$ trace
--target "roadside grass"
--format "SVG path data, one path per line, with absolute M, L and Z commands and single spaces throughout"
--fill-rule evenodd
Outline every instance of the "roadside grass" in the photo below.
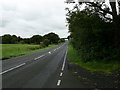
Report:
M 5 60 L 3 59 L 8 59 L 9 58 L 18 56 L 30 53 L 42 50 L 50 48 L 55 46 L 57 45 L 49 45 L 49 46 L 44 48 L 40 48 L 40 45 L 36 45 L 24 44 L 0 44 L 0 47 L 3 47 L 1 48 L 0 49 L 1 52 L 2 50 L 2 56 L 1 54 L 0 59 Z
M 107 62 L 107 63 L 102 61 L 98 61 L 84 62 L 81 60 L 79 58 L 76 51 L 72 46 L 73 45 L 69 45 L 68 48 L 68 58 L 70 62 L 78 65 L 90 71 L 95 72 L 102 72 L 107 74 L 111 74 L 113 71 L 120 70 L 120 62 L 111 61 L 113 62 Z

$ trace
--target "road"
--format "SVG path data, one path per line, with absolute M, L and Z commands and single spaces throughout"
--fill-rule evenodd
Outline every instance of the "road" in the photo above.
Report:
M 75 78 L 72 74 L 67 68 L 67 47 L 68 43 L 67 42 L 58 46 L 56 46 L 52 48 L 44 50 L 29 54 L 13 58 L 8 60 L 4 60 L 2 63 L 2 72 L 0 73 L 2 76 L 2 88 L 80 88 L 84 87 L 80 81 Z

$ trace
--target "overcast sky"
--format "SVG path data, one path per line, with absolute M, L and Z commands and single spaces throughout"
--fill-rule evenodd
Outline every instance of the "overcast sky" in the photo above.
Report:
M 42 35 L 46 34 L 50 32 L 53 32 L 57 34 L 61 37 L 67 37 L 69 35 L 68 32 L 65 21 L 65 17 L 66 11 L 65 12 L 66 3 L 65 5 L 64 0 L 0 0 L 0 21 L 3 21 L 0 24 L 0 36 L 6 34 L 8 34 L 20 36 L 24 38 L 28 38 L 34 35 L 38 35 L 36 34 Z

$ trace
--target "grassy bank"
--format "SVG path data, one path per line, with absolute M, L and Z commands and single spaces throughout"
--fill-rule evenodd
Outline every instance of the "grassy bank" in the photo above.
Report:
M 7 59 L 13 57 L 14 57 L 26 54 L 34 52 L 41 50 L 50 48 L 56 45 L 49 45 L 49 46 L 44 48 L 40 48 L 40 45 L 36 45 L 22 44 L 0 44 L 0 47 L 3 47 L 1 48 L 0 49 L 1 52 L 2 50 L 2 56 L 0 56 L 0 59 L 4 59 L 2 60 Z
M 68 47 L 68 58 L 70 61 L 71 62 L 81 66 L 82 67 L 88 70 L 95 72 L 96 71 L 105 73 L 109 74 L 113 71 L 116 70 L 120 70 L 120 62 L 114 62 L 114 61 L 107 63 L 100 61 L 94 61 L 88 62 L 84 62 L 78 58 L 78 56 L 76 51 L 70 44 Z

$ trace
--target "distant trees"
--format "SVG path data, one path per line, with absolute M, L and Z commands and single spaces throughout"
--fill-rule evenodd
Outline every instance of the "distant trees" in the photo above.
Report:
M 31 44 L 31 40 L 30 42 L 31 38 L 25 38 L 23 39 L 22 40 L 22 44 Z
M 15 35 L 6 34 L 2 36 L 1 35 L 2 40 L 2 44 L 15 44 L 19 43 L 24 44 L 40 44 L 40 43 L 44 46 L 48 46 L 50 44 L 57 44 L 65 41 L 63 40 L 65 39 L 60 39 L 60 38 L 57 34 L 53 33 L 49 33 L 43 36 L 39 35 L 33 35 L 32 37 L 28 38 L 21 38 L 19 35 L 18 37 Z
M 61 39 L 60 38 L 58 42 L 61 43 L 66 41 L 64 40 L 66 39 L 62 38 Z
M 18 42 L 18 39 L 16 35 L 12 35 L 12 36 L 8 34 L 7 34 L 3 36 L 2 37 L 2 43 L 7 44 L 14 44 Z

